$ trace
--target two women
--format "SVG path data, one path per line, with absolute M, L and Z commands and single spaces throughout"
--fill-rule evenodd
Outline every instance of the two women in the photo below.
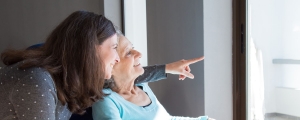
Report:
M 0 98 L 0 118 L 6 120 L 14 119 L 31 120 L 50 120 L 69 119 L 72 113 L 84 113 L 86 108 L 91 106 L 96 101 L 103 98 L 106 94 L 102 92 L 105 80 L 111 78 L 112 69 L 120 60 L 116 50 L 118 46 L 117 36 L 114 26 L 111 21 L 104 17 L 104 16 L 85 11 L 76 11 L 69 16 L 53 30 L 47 39 L 44 45 L 37 49 L 25 50 L 10 50 L 4 51 L 1 55 L 1 59 L 6 66 L 0 69 Z M 147 81 L 151 81 L 162 77 L 152 76 L 158 71 L 165 70 L 164 66 L 153 67 L 155 68 L 150 67 L 145 75 L 140 76 L 136 81 L 140 82 Z M 173 63 L 173 72 L 177 74 L 181 74 L 185 75 L 187 72 L 178 68 Z M 184 78 L 186 76 L 180 76 Z

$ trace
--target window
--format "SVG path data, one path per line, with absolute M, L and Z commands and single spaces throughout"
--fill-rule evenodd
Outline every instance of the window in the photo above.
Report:
M 234 0 L 235 9 L 242 11 L 238 14 L 237 10 L 234 18 L 237 22 L 235 25 L 235 44 L 234 49 L 236 49 L 234 60 L 238 61 L 235 68 L 240 71 L 235 71 L 236 78 L 234 82 L 235 87 L 234 104 L 236 120 L 240 119 L 255 120 L 286 119 L 289 120 L 295 120 L 300 118 L 300 103 L 296 101 L 300 101 L 300 80 L 299 82 L 300 74 L 299 75 L 300 67 L 300 41 L 300 15 L 298 14 L 300 10 L 298 6 L 300 2 L 295 0 L 288 0 L 284 1 L 280 0 L 266 0 L 262 1 L 254 0 L 243 0 L 238 2 Z

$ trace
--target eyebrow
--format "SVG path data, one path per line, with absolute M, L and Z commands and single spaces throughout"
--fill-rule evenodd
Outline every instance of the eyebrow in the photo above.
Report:
M 123 56 L 128 50 L 129 49 L 133 48 L 133 43 L 132 45 L 131 43 L 132 48 L 131 46 L 130 48 L 130 44 L 123 50 L 125 51 L 122 51 Z
M 116 43 L 111 46 L 118 46 L 118 43 Z

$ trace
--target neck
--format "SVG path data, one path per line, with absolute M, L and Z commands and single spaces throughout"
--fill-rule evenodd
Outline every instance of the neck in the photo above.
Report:
M 114 78 L 116 83 L 116 85 L 118 89 L 119 90 L 112 90 L 118 93 L 119 94 L 135 94 L 136 92 L 136 86 L 134 86 L 134 80 L 136 79 L 130 80 L 126 79 L 122 79 Z

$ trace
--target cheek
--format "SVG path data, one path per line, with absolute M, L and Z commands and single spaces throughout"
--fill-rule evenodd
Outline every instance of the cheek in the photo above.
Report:
M 117 51 L 113 49 L 111 50 L 110 50 L 108 55 L 106 56 L 109 56 L 112 61 L 114 61 L 118 58 L 116 57 L 119 57 Z
M 120 58 L 118 53 L 115 49 L 113 53 L 114 55 L 116 60 L 117 58 L 120 59 Z
M 116 57 L 115 58 L 115 53 L 112 51 L 102 51 L 100 54 L 101 58 L 103 61 L 105 65 L 109 65 L 114 62 L 114 61 Z
M 115 72 L 115 73 L 120 74 L 127 74 L 130 70 L 131 72 L 131 70 L 128 63 L 125 61 L 127 60 L 121 59 L 122 62 L 117 63 L 113 68 Z
M 112 71 L 112 75 L 117 76 L 122 76 L 126 73 L 123 71 L 127 71 L 125 70 L 124 69 L 122 65 L 118 63 L 116 66 L 115 64 Z

